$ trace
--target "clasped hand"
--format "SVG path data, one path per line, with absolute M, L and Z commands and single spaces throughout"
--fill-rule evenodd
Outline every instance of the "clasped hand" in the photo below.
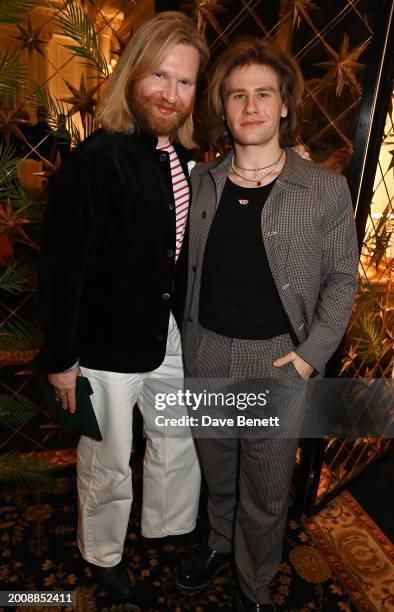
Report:
M 56 400 L 61 401 L 63 409 L 68 410 L 72 413 L 75 413 L 76 409 L 76 397 L 75 393 L 76 383 L 76 379 L 80 372 L 79 367 L 76 367 L 71 370 L 66 372 L 48 374 L 48 379 L 50 383 L 54 388 Z

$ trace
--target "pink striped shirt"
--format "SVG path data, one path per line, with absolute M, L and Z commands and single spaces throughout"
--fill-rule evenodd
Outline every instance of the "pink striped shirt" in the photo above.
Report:
M 173 190 L 175 205 L 176 229 L 176 246 L 175 261 L 177 260 L 181 249 L 185 231 L 189 205 L 189 199 L 190 195 L 189 186 L 178 157 L 172 143 L 160 148 L 160 149 L 168 152 L 169 156 Z

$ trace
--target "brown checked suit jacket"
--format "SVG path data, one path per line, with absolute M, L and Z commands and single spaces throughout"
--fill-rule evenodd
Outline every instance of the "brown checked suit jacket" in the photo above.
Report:
M 358 252 L 352 204 L 346 180 L 343 176 L 304 160 L 288 148 L 286 162 L 263 208 L 261 219 L 261 232 L 271 270 L 280 298 L 299 343 L 295 351 L 320 374 L 324 373 L 325 365 L 340 343 L 347 326 L 357 286 Z M 186 376 L 195 376 L 195 361 L 201 337 L 198 316 L 202 266 L 207 236 L 226 182 L 232 154 L 229 153 L 208 165 L 200 164 L 195 167 L 191 175 L 193 197 L 190 214 L 190 231 L 188 283 L 183 331 Z

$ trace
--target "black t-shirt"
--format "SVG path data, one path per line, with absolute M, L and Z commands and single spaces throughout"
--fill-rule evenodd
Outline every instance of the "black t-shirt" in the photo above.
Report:
M 227 179 L 219 205 L 208 236 L 203 264 L 199 312 L 199 320 L 202 326 L 215 332 L 232 338 L 265 339 L 290 332 L 289 323 L 277 291 L 268 263 L 261 232 L 261 215 L 263 207 L 275 181 L 265 186 L 257 188 L 246 188 L 238 186 Z

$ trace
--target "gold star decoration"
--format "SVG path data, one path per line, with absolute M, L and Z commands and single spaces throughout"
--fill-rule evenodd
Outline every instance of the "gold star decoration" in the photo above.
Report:
M 8 236 L 12 241 L 16 240 L 30 247 L 37 249 L 37 245 L 28 237 L 23 228 L 23 226 L 31 224 L 34 222 L 25 215 L 26 207 L 14 208 L 10 199 L 8 198 L 6 206 L 0 206 L 0 235 L 4 234 Z
M 281 20 L 285 21 L 292 17 L 293 25 L 297 30 L 303 17 L 309 24 L 310 19 L 307 11 L 312 11 L 318 8 L 311 0 L 285 0 L 281 2 L 280 17 Z
M 34 50 L 41 54 L 43 56 L 45 55 L 41 47 L 42 45 L 47 44 L 47 40 L 44 38 L 40 38 L 41 30 L 42 32 L 43 26 L 33 30 L 32 26 L 31 21 L 29 18 L 26 29 L 19 24 L 16 24 L 20 32 L 20 36 L 14 36 L 14 38 L 21 41 L 20 50 L 27 49 L 30 57 Z
M 42 156 L 40 156 L 42 162 L 45 169 L 41 172 L 32 173 L 36 176 L 42 177 L 46 180 L 58 171 L 61 165 L 61 157 L 59 151 L 57 151 L 56 156 L 55 162 L 53 163 Z
M 11 135 L 14 135 L 25 143 L 27 143 L 25 136 L 19 128 L 19 125 L 25 124 L 29 124 L 29 121 L 18 117 L 18 111 L 2 108 L 0 111 L 0 134 L 2 134 L 6 146 L 10 146 Z
M 193 8 L 198 31 L 204 33 L 208 23 L 223 38 L 222 30 L 215 17 L 214 13 L 225 11 L 225 7 L 221 6 L 221 0 L 194 0 L 193 4 L 185 5 L 185 8 Z
M 336 80 L 336 94 L 339 98 L 346 83 L 357 95 L 361 95 L 361 87 L 355 75 L 356 71 L 361 70 L 365 68 L 365 64 L 358 63 L 357 60 L 363 51 L 365 47 L 364 43 L 349 51 L 349 36 L 345 33 L 338 53 L 329 45 L 325 41 L 324 45 L 329 55 L 332 59 L 329 61 L 317 63 L 316 66 L 328 68 L 328 71 L 323 79 L 327 81 Z
M 86 128 L 86 115 L 88 114 L 94 117 L 94 108 L 97 102 L 93 97 L 101 85 L 102 81 L 91 89 L 86 89 L 84 77 L 82 74 L 81 77 L 79 89 L 77 89 L 65 79 L 66 86 L 73 95 L 67 98 L 60 99 L 60 101 L 73 105 L 70 111 L 70 116 L 78 112 L 79 112 L 81 117 L 83 127 Z
M 293 21 L 293 25 L 298 29 L 300 25 L 302 18 L 304 18 L 310 24 L 310 19 L 308 11 L 312 11 L 318 8 L 311 0 L 295 0 L 294 4 Z

